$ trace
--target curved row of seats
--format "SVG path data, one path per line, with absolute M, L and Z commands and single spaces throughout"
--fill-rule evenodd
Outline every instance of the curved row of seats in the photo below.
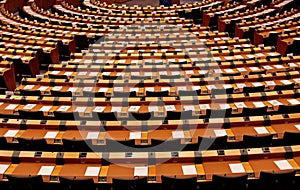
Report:
M 33 0 L 20 7 L 18 14 L 10 13 L 2 1 L 0 17 L 0 52 L 3 83 L 1 87 L 11 90 L 0 96 L 0 173 L 3 177 L 0 183 L 6 189 L 20 189 L 20 183 L 26 189 L 65 189 L 110 189 L 182 189 L 182 183 L 188 189 L 245 189 L 298 188 L 297 172 L 300 168 L 299 147 L 299 58 L 296 48 L 288 47 L 292 44 L 296 46 L 299 18 L 299 9 L 297 0 L 230 2 L 211 0 L 168 7 L 148 7 L 110 5 L 91 0 L 84 0 L 80 7 L 71 6 L 68 1 L 55 3 L 52 7 L 39 7 Z M 15 90 L 16 82 L 7 80 L 5 74 L 21 82 Z M 277 42 L 270 35 L 270 30 L 276 30 Z M 39 71 L 47 67 L 46 73 Z M 28 76 L 20 81 L 21 76 Z

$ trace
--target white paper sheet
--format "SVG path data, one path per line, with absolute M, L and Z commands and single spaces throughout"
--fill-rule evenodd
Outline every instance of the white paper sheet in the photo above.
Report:
M 137 167 L 134 167 L 134 176 L 148 176 L 148 167 L 146 166 L 141 166 Z
M 130 88 L 130 92 L 138 92 L 139 90 L 139 88 Z
M 155 88 L 154 90 L 154 87 L 146 87 L 145 90 L 150 92 L 154 92 Z
M 99 72 L 91 72 L 90 71 L 89 76 L 98 76 Z
M 64 75 L 69 76 L 73 74 L 73 72 L 65 72 Z
M 123 91 L 123 87 L 114 87 L 114 91 L 118 92 L 122 92 Z
M 166 105 L 164 106 L 166 111 L 176 111 L 176 109 L 174 105 Z
M 60 71 L 51 71 L 50 75 L 51 74 L 56 75 L 60 73 Z
M 99 133 L 100 132 L 88 132 L 86 138 L 87 139 L 98 139 Z
M 206 85 L 206 86 L 208 90 L 216 89 L 216 86 L 214 85 Z
M 41 86 L 38 88 L 39 89 L 37 90 L 44 91 L 48 89 L 48 86 Z
M 39 169 L 38 175 L 50 176 L 52 173 L 54 169 L 54 166 L 41 166 L 40 171 Z
M 245 72 L 248 71 L 244 68 L 235 68 L 240 72 Z
M 170 91 L 170 87 L 161 87 L 161 91 Z
M 34 85 L 27 85 L 22 89 L 30 90 L 30 89 L 34 88 Z
M 257 108 L 265 107 L 266 105 L 262 102 L 253 102 L 253 105 Z
M 25 110 L 29 110 L 33 109 L 36 105 L 37 104 L 28 104 L 24 106 L 23 109 Z
M 141 139 L 141 137 L 142 133 L 139 131 L 135 132 L 130 132 L 129 137 L 129 139 Z
M 289 99 L 287 100 L 290 104 L 295 105 L 296 105 L 300 104 L 300 102 L 296 99 Z
M 128 110 L 128 112 L 138 112 L 140 108 L 140 106 L 130 106 Z
M 83 76 L 87 75 L 87 74 L 86 70 L 85 72 L 80 72 L 79 71 L 78 76 Z
M 265 128 L 267 127 L 254 127 L 255 131 L 259 134 L 269 134 L 269 131 Z
M 201 110 L 203 110 L 210 109 L 210 105 L 208 104 L 201 104 L 199 105 Z
M 288 80 L 280 80 L 281 83 L 285 85 L 288 85 L 293 83 Z
M 4 135 L 4 137 L 15 137 L 15 135 L 20 131 L 18 130 L 8 130 Z
M 274 162 L 280 170 L 286 170 L 293 169 L 293 168 L 287 160 L 277 160 L 279 161 L 274 161 Z
M 158 112 L 158 106 L 148 106 L 148 111 L 151 112 Z
M 259 87 L 264 85 L 263 84 L 259 82 L 254 82 L 251 84 L 255 87 Z
M 78 88 L 79 87 L 69 87 L 68 91 L 72 92 L 76 92 Z
M 91 177 L 98 176 L 100 171 L 101 167 L 89 167 L 91 166 L 87 167 L 86 171 L 85 172 L 84 176 L 90 176 Z
M 53 106 L 42 106 L 39 111 L 48 112 L 52 107 Z
M 15 110 L 15 108 L 16 108 L 20 105 L 18 104 L 10 104 L 4 109 L 7 110 Z
M 271 101 L 267 101 L 274 106 L 278 106 L 283 104 L 282 103 L 276 100 L 269 100 Z
M 195 106 L 191 105 L 191 106 L 186 105 L 188 106 L 183 106 L 185 112 L 186 111 L 191 111 L 189 110 L 194 111 L 195 110 Z
M 214 130 L 214 132 L 217 138 L 218 137 L 227 136 L 227 133 L 225 129 L 218 129 Z
M 194 165 L 184 165 L 186 166 L 182 166 L 182 170 L 184 175 L 197 175 L 197 173 L 196 166 Z
M 83 91 L 89 92 L 93 90 L 93 87 L 85 87 L 84 86 Z
M 108 76 L 112 73 L 110 72 L 103 72 L 102 75 L 103 77 L 103 75 Z
M 56 130 L 56 132 L 50 131 L 46 133 L 44 137 L 44 138 L 49 139 L 55 139 L 58 133 Z
M 112 107 L 111 110 L 111 112 L 121 112 L 122 108 L 123 107 Z
M 300 124 L 296 124 L 298 125 L 294 125 L 300 132 Z
M 194 71 L 192 70 L 185 70 L 185 73 L 188 74 L 194 74 Z
M 95 107 L 93 111 L 96 112 L 103 112 L 106 107 L 98 106 L 96 107 Z
M 85 111 L 87 107 L 77 107 L 75 110 L 75 112 L 85 112 Z
M 8 164 L 0 164 L 0 174 L 4 174 L 6 170 L 7 170 L 10 165 Z
M 236 164 L 229 164 L 229 166 L 231 170 L 232 173 L 245 173 L 246 172 L 244 168 L 242 163 L 238 163 Z
M 102 87 L 97 91 L 100 92 L 107 92 L 108 90 L 108 88 L 102 88 Z
M 51 89 L 55 91 L 60 91 L 62 88 L 62 86 L 56 86 Z
M 56 110 L 58 111 L 65 112 L 70 109 L 71 106 L 61 106 Z
M 224 109 L 228 109 L 231 108 L 229 104 L 219 104 L 220 108 L 224 110 Z
M 277 84 L 273 81 L 265 81 L 266 85 L 269 86 L 275 86 Z
M 246 87 L 246 84 L 242 83 L 237 83 L 236 85 L 237 87 L 242 89 L 242 88 Z
M 184 138 L 184 131 L 180 130 L 182 131 L 172 131 L 172 135 L 173 139 Z

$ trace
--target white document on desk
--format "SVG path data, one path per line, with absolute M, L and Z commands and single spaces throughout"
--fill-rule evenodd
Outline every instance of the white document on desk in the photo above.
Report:
M 88 132 L 86 138 L 87 139 L 98 139 L 99 133 L 100 132 Z
M 186 111 L 194 111 L 195 110 L 195 106 L 191 105 L 192 106 L 183 106 L 185 112 Z
M 138 167 L 134 167 L 134 176 L 148 176 L 148 167 L 146 166 L 142 166 Z
M 47 132 L 45 136 L 43 137 L 46 139 L 55 139 L 58 133 L 59 132 L 55 132 L 51 131 L 53 132 Z
M 8 130 L 4 135 L 4 137 L 15 137 L 15 135 L 20 131 L 18 130 Z
M 24 106 L 23 109 L 25 110 L 29 110 L 33 109 L 36 105 L 37 104 L 28 104 Z
M 148 111 L 151 112 L 158 112 L 158 106 L 148 106 Z
M 8 164 L 0 164 L 0 174 L 4 174 L 6 170 L 7 170 L 10 165 Z
M 271 101 L 267 101 L 274 106 L 278 106 L 283 104 L 282 103 L 276 100 L 269 100 Z
M 266 105 L 262 102 L 253 102 L 254 106 L 257 108 L 265 107 Z
M 269 132 L 266 127 L 254 127 L 254 128 L 258 135 L 259 134 L 269 134 Z
M 287 160 L 277 160 L 279 161 L 274 161 L 274 162 L 280 170 L 286 170 L 293 169 L 293 168 Z
M 4 109 L 7 110 L 15 110 L 15 108 L 19 106 L 19 104 L 10 104 Z
M 173 139 L 179 139 L 184 138 L 184 131 L 180 130 L 182 131 L 172 131 L 172 135 Z
M 128 110 L 128 112 L 138 112 L 140 108 L 140 106 L 130 106 Z
M 40 171 L 39 169 L 38 175 L 50 176 L 52 173 L 54 169 L 54 166 L 41 166 Z
M 22 89 L 30 90 L 30 89 L 34 88 L 34 85 L 27 85 Z
M 39 111 L 48 112 L 49 112 L 49 110 L 53 107 L 51 106 L 42 106 Z
M 93 177 L 94 176 L 98 176 L 100 171 L 101 167 L 89 167 L 91 166 L 87 167 L 86 171 L 85 172 L 84 176 L 88 176 Z
M 166 110 L 167 111 L 176 111 L 176 109 L 174 105 L 166 105 L 164 106 Z
M 186 166 L 182 166 L 182 170 L 184 175 L 197 175 L 197 173 L 196 166 L 194 165 L 184 165 Z
M 77 107 L 75 110 L 75 112 L 85 112 L 85 111 L 87 107 Z
M 44 91 L 48 89 L 48 86 L 41 86 L 38 88 L 39 89 L 37 90 Z
M 64 112 L 65 112 L 70 109 L 71 106 L 60 106 L 57 110 L 57 111 Z
M 296 124 L 298 125 L 294 125 L 300 132 L 300 124 Z
M 217 138 L 218 137 L 227 136 L 227 133 L 225 129 L 215 129 L 214 132 Z
M 111 112 L 121 112 L 122 111 L 122 107 L 112 107 L 111 110 Z
M 142 133 L 140 132 L 130 132 L 129 137 L 129 139 L 141 139 Z
M 290 99 L 288 100 L 287 100 L 290 104 L 295 105 L 299 105 L 300 103 L 297 99 Z
M 97 91 L 100 92 L 107 92 L 108 90 L 108 88 L 102 88 L 102 87 Z
M 229 164 L 229 166 L 231 170 L 232 173 L 245 173 L 246 172 L 244 168 L 242 163 L 238 163 L 236 164 Z

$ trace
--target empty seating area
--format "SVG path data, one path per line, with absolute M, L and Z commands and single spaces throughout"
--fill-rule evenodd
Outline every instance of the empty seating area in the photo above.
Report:
M 300 0 L 206 0 L 169 6 L 129 6 L 118 1 L 94 0 L 28 0 L 5 0 L 0 3 L 0 177 L 0 190 L 48 190 L 56 188 L 62 190 L 139 190 L 143 189 L 166 190 L 190 189 L 197 190 L 282 190 L 300 190 L 299 176 L 300 166 L 300 41 Z

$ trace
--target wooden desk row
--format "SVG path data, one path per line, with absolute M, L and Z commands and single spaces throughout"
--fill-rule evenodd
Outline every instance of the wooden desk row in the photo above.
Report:
M 3 169 L 2 174 L 4 177 L 4 181 L 6 175 L 26 176 L 30 175 L 34 176 L 38 174 L 43 175 L 44 182 L 58 182 L 58 176 L 84 178 L 93 178 L 95 183 L 111 183 L 113 178 L 115 177 L 131 179 L 135 177 L 148 177 L 148 183 L 161 183 L 161 175 L 168 176 L 175 176 L 179 178 L 186 177 L 197 177 L 198 182 L 211 181 L 213 174 L 226 175 L 230 176 L 240 174 L 248 174 L 248 179 L 258 179 L 261 171 L 276 172 L 299 170 L 299 157 L 296 156 L 292 159 L 285 159 L 283 155 L 277 157 L 266 159 L 253 158 L 246 162 L 242 162 L 238 160 L 210 161 L 205 161 L 202 163 L 195 163 L 187 161 L 178 163 L 161 163 L 156 165 L 145 163 L 144 159 L 137 159 L 141 162 L 133 164 L 133 162 L 125 164 L 125 163 L 112 163 L 108 165 L 104 165 L 100 163 L 85 163 L 81 164 L 73 163 L 66 163 L 63 165 L 58 165 L 53 162 L 42 162 L 38 163 L 22 162 L 17 164 L 13 164 L 7 161 L 2 162 L 1 166 Z M 135 171 L 138 167 L 144 167 L 145 172 L 139 173 Z M 34 157 L 34 152 L 23 152 L 28 154 L 27 158 Z M 78 153 L 68 155 L 74 159 L 80 154 Z M 96 158 L 100 156 L 94 153 L 86 155 Z M 49 166 L 47 171 L 45 167 L 44 168 L 47 172 L 41 170 L 42 166 Z M 134 154 L 131 156 L 144 156 L 148 154 L 139 153 L 142 155 Z M 54 159 L 55 159 L 56 153 L 48 155 Z M 235 166 L 242 169 L 238 171 L 232 168 Z M 192 169 L 193 172 L 188 172 L 183 169 Z M 94 172 L 87 172 L 87 170 L 91 170 L 93 166 Z M 169 160 L 173 158 L 170 156 Z
M 220 64 L 212 62 L 208 65 L 205 58 L 199 59 L 195 58 L 189 59 L 171 59 L 167 62 L 166 60 L 157 60 L 153 59 L 143 60 L 133 60 L 129 61 L 125 60 L 125 64 L 129 64 L 128 65 L 124 65 L 116 61 L 119 64 L 113 64 L 105 65 L 101 64 L 101 61 L 102 60 L 94 61 L 100 64 L 89 64 L 88 60 L 84 60 L 83 64 L 73 64 L 67 61 L 60 64 L 53 64 L 49 65 L 49 71 L 58 71 L 81 72 L 117 72 L 151 72 L 154 70 L 159 71 L 163 71 L 167 67 L 169 71 L 174 71 L 180 69 L 183 75 L 188 74 L 193 74 L 197 71 L 201 73 L 205 71 L 205 73 L 209 73 L 207 69 L 209 67 L 211 70 L 216 69 L 220 69 L 223 71 L 231 71 L 223 73 L 230 75 L 230 74 L 235 75 L 234 70 L 240 70 L 241 74 L 247 75 L 252 74 L 259 73 L 257 72 L 252 72 L 255 71 L 248 68 L 260 68 L 258 69 L 267 73 L 272 73 L 279 72 L 296 70 L 299 64 L 297 56 L 292 57 L 294 58 L 287 57 L 273 58 L 269 60 L 265 59 L 251 60 L 227 62 L 223 62 Z M 172 64 L 177 61 L 182 64 Z
M 271 37 L 270 34 L 277 34 L 278 38 L 282 37 L 281 36 L 281 34 L 289 33 L 293 32 L 293 33 L 298 31 L 299 27 L 300 21 L 296 22 L 290 23 L 289 24 L 272 27 L 267 28 L 264 30 L 263 28 L 255 31 L 254 39 L 254 43 L 257 45 L 258 44 L 262 44 L 268 40 Z M 276 41 L 273 43 L 277 45 L 277 41 Z M 282 48 L 278 46 L 278 49 L 280 49 Z M 271 29 L 272 31 L 269 30 Z M 281 50 L 280 52 L 282 52 Z
M 36 9 L 34 3 L 30 5 L 32 6 L 24 6 L 23 9 L 27 14 L 32 16 L 36 18 L 40 18 L 46 20 L 63 22 L 63 21 L 71 24 L 73 23 L 69 23 L 76 20 L 68 17 L 62 16 L 44 12 L 42 11 L 38 11 L 38 9 Z M 186 19 L 186 20 L 179 19 L 176 15 L 175 17 L 170 17 L 156 18 L 163 21 L 164 19 L 167 23 L 172 24 L 183 24 L 192 23 L 191 20 Z M 86 19 L 79 20 L 81 19 L 79 18 L 78 17 L 79 21 L 78 23 L 94 23 L 94 21 Z M 115 24 L 120 25 L 126 24 L 130 24 L 125 20 L 123 21 L 116 21 Z M 108 23 L 114 23 L 114 22 L 110 20 L 107 20 L 103 22 L 103 24 Z M 97 20 L 98 23 L 101 20 Z M 101 22 L 97 24 L 102 24 Z M 143 20 L 145 19 L 143 18 L 142 18 Z
M 277 123 L 281 123 L 298 122 L 297 116 L 300 114 L 276 114 L 261 116 L 237 117 L 221 118 L 191 119 L 179 121 L 180 120 L 163 120 L 165 117 L 165 113 L 162 109 L 159 116 L 162 118 L 160 119 L 149 121 L 128 120 L 127 116 L 128 112 L 122 111 L 122 107 L 114 106 L 113 109 L 121 109 L 120 113 L 115 113 L 115 117 L 119 117 L 120 121 L 106 121 L 105 124 L 106 128 L 109 129 L 122 130 L 125 126 L 132 130 L 141 130 L 141 126 L 145 126 L 146 125 L 148 129 L 157 129 L 158 126 L 161 129 L 167 128 L 171 129 L 180 126 L 185 122 L 196 125 L 198 129 L 199 128 L 207 126 L 218 126 L 222 127 L 248 125 L 268 125 Z M 48 121 L 36 120 L 3 120 L 2 122 L 6 127 L 14 126 L 18 126 L 28 128 L 36 128 L 40 129 L 42 124 L 44 128 L 58 130 L 58 128 L 77 129 L 77 127 L 81 125 L 81 121 L 64 121 L 66 120 L 58 121 L 49 121 L 51 126 L 43 124 Z M 65 109 L 69 110 L 72 106 L 53 106 L 49 105 L 44 107 L 40 105 L 33 106 L 38 110 L 50 110 L 43 114 L 52 114 L 51 110 Z M 101 121 L 100 122 L 97 115 L 95 119 L 90 121 L 84 122 L 84 118 L 82 123 L 89 129 L 99 130 L 100 126 L 102 126 Z M 12 107 L 16 108 L 16 107 L 20 106 L 20 108 L 26 105 L 13 104 L 9 104 L 11 105 L 5 111 L 3 108 L 4 113 L 9 114 L 13 117 L 13 112 Z M 87 115 L 93 114 L 93 108 L 95 114 L 98 108 L 102 112 L 104 106 L 95 106 L 86 113 L 86 116 L 81 116 L 87 118 Z M 2 107 L 9 106 L 8 104 L 2 104 Z M 66 113 L 72 113 L 73 116 L 75 112 L 65 112 Z M 107 109 L 112 109 L 112 107 L 107 106 Z M 77 106 L 81 109 L 85 106 Z M 157 123 L 163 122 L 165 123 L 162 125 Z M 166 106 L 167 108 L 172 107 L 170 106 Z M 204 104 L 202 107 L 207 105 Z M 153 108 L 158 108 L 154 106 Z
M 23 85 L 30 85 L 53 86 L 57 86 L 80 87 L 84 86 L 87 87 L 121 87 L 138 88 L 159 86 L 172 87 L 184 86 L 187 84 L 198 87 L 198 86 L 209 85 L 220 85 L 224 84 L 245 83 L 251 83 L 252 87 L 265 86 L 264 82 L 259 84 L 254 82 L 259 82 L 263 80 L 267 81 L 276 80 L 282 80 L 285 85 L 293 83 L 298 83 L 297 78 L 299 78 L 299 71 L 290 71 L 288 72 L 281 72 L 275 73 L 246 75 L 244 76 L 222 76 L 222 73 L 218 72 L 212 75 L 208 75 L 208 77 L 204 80 L 202 76 L 194 78 L 182 78 L 180 77 L 172 79 L 172 77 L 163 79 L 156 79 L 148 77 L 142 78 L 133 79 L 129 79 L 123 80 L 122 74 L 120 75 L 121 77 L 113 80 L 95 79 L 97 78 L 92 76 L 84 78 L 57 79 L 43 78 L 25 78 L 21 81 Z M 281 84 L 279 83 L 269 82 L 268 86 L 275 86 Z M 284 80 L 289 80 L 292 76 L 295 80 L 296 78 L 295 82 L 284 82 Z M 245 85 L 241 84 L 239 88 L 243 88 L 250 85 Z M 67 75 L 70 75 L 74 72 L 66 72 Z M 92 72 L 93 75 L 99 72 Z M 201 74 L 204 75 L 207 71 Z M 225 89 L 222 86 L 221 89 Z M 219 88 L 217 87 L 211 87 L 214 88 Z M 218 81 L 215 80 L 218 79 Z
M 132 139 L 137 148 L 149 148 L 152 144 L 152 139 L 167 141 L 179 139 L 178 144 L 183 146 L 178 149 L 183 149 L 187 146 L 191 145 L 198 150 L 200 147 L 200 143 L 198 137 L 205 138 L 214 138 L 227 136 L 226 141 L 232 144 L 219 144 L 216 146 L 229 148 L 234 147 L 239 147 L 237 143 L 242 143 L 244 139 L 244 135 L 248 135 L 256 137 L 268 135 L 272 135 L 272 141 L 269 146 L 281 144 L 280 141 L 288 139 L 284 136 L 286 132 L 300 134 L 300 127 L 299 122 L 284 124 L 286 123 L 281 123 L 264 126 L 258 125 L 235 126 L 225 129 L 221 126 L 215 128 L 211 127 L 196 128 L 196 124 L 185 124 L 185 126 L 178 125 L 177 128 L 149 130 L 145 125 L 142 129 L 116 129 L 104 126 L 100 126 L 100 132 L 96 127 L 92 128 L 92 121 L 86 121 L 87 126 L 85 127 L 78 122 L 78 129 L 72 129 L 69 125 L 63 130 L 57 126 L 55 129 L 54 125 L 60 121 L 58 120 L 47 120 L 43 125 L 43 129 L 33 126 L 38 124 L 32 120 L 23 121 L 23 129 L 14 121 L 14 119 L 9 119 L 13 121 L 7 121 L 7 126 L 5 129 L 6 124 L 3 122 L 3 128 L 0 128 L 0 136 L 6 138 L 6 142 L 16 144 L 18 138 L 30 140 L 45 139 L 48 145 L 53 145 L 51 144 L 62 145 L 64 139 L 77 141 L 82 140 L 90 141 L 92 145 L 105 147 L 105 145 L 109 145 L 106 140 L 111 139 L 121 143 Z M 163 125 L 163 121 L 151 121 L 152 124 Z M 126 123 L 130 124 L 134 121 Z M 194 146 L 198 144 L 198 148 Z
M 298 10 L 295 10 L 269 18 L 261 19 L 255 21 L 251 21 L 243 23 L 240 23 L 236 24 L 235 35 L 240 38 L 242 38 L 246 36 L 246 33 L 249 33 L 249 30 L 255 28 L 259 28 L 262 26 L 269 26 L 287 22 L 289 21 L 293 21 L 293 20 L 298 18 L 299 16 Z
M 189 3 L 178 5 L 174 5 L 166 7 L 162 5 L 162 6 L 157 7 L 151 6 L 139 7 L 141 6 L 134 6 L 132 7 L 124 5 L 120 6 L 114 4 L 110 5 L 105 3 L 102 3 L 98 1 L 90 2 L 89 3 L 97 6 L 101 9 L 111 10 L 134 10 L 142 10 L 149 11 L 147 10 L 153 11 L 151 10 L 158 11 L 167 11 L 187 9 L 195 8 L 207 5 L 208 4 L 215 2 L 210 0 L 208 1 L 191 3 Z M 70 5 L 70 6 L 66 3 L 62 5 L 66 5 L 68 7 L 72 7 L 72 5 Z M 85 1 L 85 3 L 88 3 L 88 1 Z M 220 1 L 219 2 L 220 4 Z
M 222 32 L 235 32 L 235 23 L 232 27 L 231 22 L 237 23 L 241 22 L 245 22 L 248 20 L 256 19 L 270 15 L 274 14 L 275 10 L 276 9 L 257 9 L 257 11 L 251 14 L 247 15 L 243 15 L 243 12 L 238 14 L 237 15 L 235 18 L 228 17 L 233 15 L 230 15 L 227 17 L 228 16 L 219 17 L 218 22 L 218 30 Z M 240 14 L 243 16 L 238 16 Z
M 218 24 L 218 16 L 225 15 L 223 14 L 228 14 L 236 12 L 243 11 L 247 8 L 246 7 L 245 5 L 234 4 L 233 2 L 233 4 L 224 6 L 222 8 L 218 8 L 210 10 L 208 10 L 204 11 L 203 16 L 203 25 L 206 26 L 213 26 Z
M 249 67 L 243 68 L 239 67 L 235 68 L 226 68 L 222 69 L 217 66 L 217 64 L 212 64 L 209 69 L 200 69 L 197 64 L 182 66 L 182 68 L 180 64 L 175 64 L 178 63 L 187 64 L 189 60 L 185 59 L 169 59 L 166 61 L 154 60 L 150 60 L 136 61 L 132 61 L 128 67 L 124 68 L 117 68 L 112 65 L 103 66 L 99 65 L 89 65 L 85 64 L 81 66 L 79 65 L 56 65 L 58 66 L 52 65 L 51 67 L 51 71 L 46 72 L 44 75 L 45 77 L 54 78 L 69 78 L 84 79 L 89 77 L 93 77 L 99 79 L 104 79 L 108 80 L 111 79 L 135 79 L 139 78 L 142 79 L 164 79 L 171 78 L 175 79 L 182 78 L 182 79 L 196 77 L 194 76 L 199 76 L 213 77 L 214 74 L 219 74 L 225 76 L 234 76 L 247 75 L 264 74 L 273 73 L 286 72 L 294 70 L 299 65 L 296 63 L 291 63 L 288 65 L 277 64 L 271 65 L 266 65 L 259 67 Z M 126 64 L 126 60 L 118 60 L 116 64 L 122 64 L 122 61 Z M 143 68 L 139 67 L 143 64 Z M 131 66 L 132 62 L 135 64 Z

